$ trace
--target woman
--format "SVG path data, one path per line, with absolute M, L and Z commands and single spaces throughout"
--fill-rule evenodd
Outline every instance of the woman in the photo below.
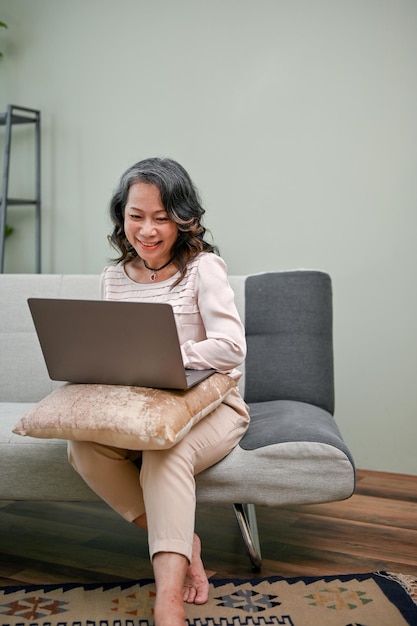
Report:
M 151 158 L 135 164 L 124 173 L 109 206 L 114 227 L 110 240 L 120 253 L 117 263 L 104 269 L 102 280 L 102 294 L 104 299 L 133 301 L 166 302 L 173 305 L 185 367 L 196 369 L 214 368 L 237 379 L 240 373 L 235 369 L 244 359 L 246 350 L 244 330 L 234 303 L 234 294 L 228 282 L 225 263 L 216 253 L 215 247 L 204 240 L 205 230 L 201 222 L 204 212 L 196 190 L 188 174 L 181 165 L 170 159 Z M 69 442 L 69 458 L 74 467 L 98 495 L 127 520 L 146 530 L 156 585 L 155 626 L 186 624 L 184 602 L 202 604 L 207 601 L 209 585 L 200 556 L 200 540 L 194 532 L 195 502 L 195 475 L 222 459 L 235 447 L 247 429 L 249 418 L 246 405 L 235 388 L 227 397 L 225 401 L 192 429 L 180 443 L 168 450 L 134 452 L 87 442 Z

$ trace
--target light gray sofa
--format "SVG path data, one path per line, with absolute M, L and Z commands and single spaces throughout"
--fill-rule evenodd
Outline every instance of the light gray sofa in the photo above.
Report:
M 230 277 L 237 305 L 247 330 L 248 353 L 239 387 L 251 407 L 252 421 L 247 434 L 238 447 L 225 459 L 197 477 L 197 501 L 236 504 L 235 510 L 255 570 L 260 566 L 259 544 L 256 534 L 256 519 L 253 505 L 281 506 L 290 503 L 315 503 L 349 498 L 354 489 L 355 473 L 353 460 L 333 418 L 334 400 L 332 326 L 332 290 L 330 277 L 324 272 L 302 270 Z M 99 298 L 99 275 L 6 275 L 2 274 L 0 280 L 0 500 L 36 500 L 81 501 L 96 500 L 97 496 L 88 488 L 67 462 L 65 441 L 43 440 L 14 435 L 11 430 L 23 414 L 59 384 L 49 379 L 27 304 L 27 297 L 94 299 Z

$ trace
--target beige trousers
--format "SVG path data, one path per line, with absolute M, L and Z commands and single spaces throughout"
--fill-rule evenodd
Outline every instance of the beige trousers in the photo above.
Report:
M 194 528 L 196 497 L 194 476 L 226 456 L 238 443 L 247 429 L 249 418 L 246 405 L 236 390 L 232 390 L 227 399 L 227 404 L 223 403 L 190 430 L 184 439 L 168 450 L 147 450 L 140 452 L 106 446 L 90 442 L 71 441 L 68 445 L 69 461 L 86 482 L 103 500 L 128 521 L 132 522 L 146 511 L 149 548 L 151 558 L 158 552 L 175 552 L 191 558 Z

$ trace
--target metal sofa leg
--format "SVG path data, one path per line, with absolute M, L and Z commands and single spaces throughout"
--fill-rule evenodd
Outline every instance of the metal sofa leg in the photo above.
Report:
M 255 505 L 251 504 L 234 504 L 233 507 L 248 554 L 250 560 L 254 571 L 258 571 L 261 569 L 262 563 L 259 538 L 257 525 Z

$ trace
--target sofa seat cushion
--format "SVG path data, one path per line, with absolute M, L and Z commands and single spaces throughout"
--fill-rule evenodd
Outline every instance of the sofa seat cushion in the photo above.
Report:
M 227 503 L 233 502 L 269 506 L 278 506 L 319 503 L 347 499 L 353 494 L 355 480 L 355 472 L 349 457 L 339 449 L 331 445 L 317 442 L 298 441 L 273 444 L 247 451 L 239 445 L 231 451 L 229 455 L 219 463 L 207 469 L 196 477 L 197 495 L 198 502 Z
M 355 482 L 355 471 L 352 457 L 342 438 L 333 416 L 325 410 L 303 402 L 281 400 L 250 404 L 251 423 L 240 443 L 221 463 L 209 468 L 197 477 L 198 500 L 204 502 L 233 502 L 271 506 L 316 503 L 349 498 L 353 493 Z
M 0 451 L 1 465 L 0 500 L 35 500 L 58 501 L 94 501 L 100 499 L 84 482 L 68 462 L 66 447 L 66 441 L 55 439 L 40 440 L 28 437 L 23 437 L 13 434 L 12 430 L 19 419 L 34 407 L 34 403 L 20 402 L 0 402 Z
M 250 404 L 251 423 L 240 443 L 222 462 L 208 469 L 197 478 L 198 496 L 199 501 L 228 502 L 233 497 L 235 502 L 274 506 L 289 504 L 300 504 L 340 500 L 351 497 L 355 482 L 355 471 L 352 457 L 342 438 L 333 416 L 325 410 L 303 402 L 281 400 Z
M 196 476 L 198 500 L 202 502 L 224 503 L 237 502 L 274 506 L 291 503 L 298 504 L 327 501 L 346 498 L 351 495 L 354 482 L 354 471 L 348 456 L 340 449 L 327 443 L 303 440 L 274 443 L 251 449 L 245 449 L 239 444 L 225 459 Z M 0 454 L 2 461 L 2 479 L 0 483 L 0 500 L 11 500 L 94 501 L 100 499 L 87 486 L 67 461 L 66 441 L 59 439 L 40 439 L 15 435 L 12 431 L 17 421 L 34 407 L 34 403 L 0 403 Z M 250 441 L 252 427 L 256 430 L 257 419 L 255 415 L 247 435 Z
M 248 429 L 240 443 L 242 449 L 251 450 L 274 444 L 290 442 L 314 442 L 328 444 L 340 450 L 349 457 L 353 465 L 353 459 L 348 448 L 343 440 L 341 433 L 332 414 L 316 406 L 307 403 L 289 400 L 277 400 L 250 404 L 251 421 Z

